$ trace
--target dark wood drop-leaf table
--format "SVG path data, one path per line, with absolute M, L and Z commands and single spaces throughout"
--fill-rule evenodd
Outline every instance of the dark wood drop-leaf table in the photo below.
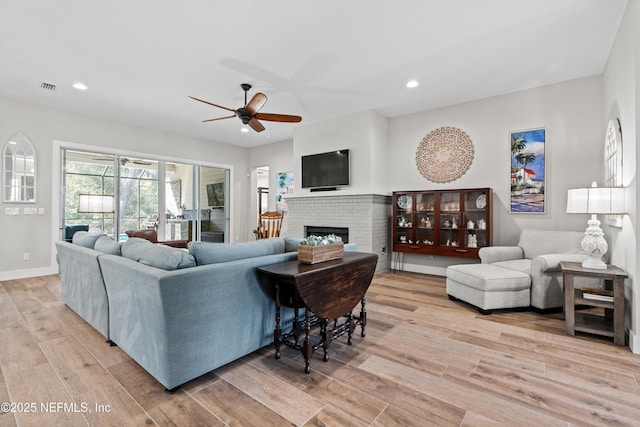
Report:
M 361 327 L 361 336 L 365 336 L 366 318 L 365 295 L 374 275 L 378 257 L 375 253 L 345 252 L 343 258 L 314 264 L 305 264 L 295 261 L 268 265 L 256 268 L 257 277 L 264 291 L 276 301 L 276 323 L 274 331 L 275 358 L 279 360 L 281 344 L 300 350 L 305 358 L 305 372 L 310 373 L 310 360 L 314 351 L 319 348 L 324 348 L 324 361 L 329 360 L 328 351 L 331 341 L 344 334 L 348 333 L 348 344 L 352 344 L 352 335 L 357 325 Z M 294 325 L 290 332 L 283 334 L 280 325 L 280 314 L 281 306 L 293 308 L 295 313 Z M 310 329 L 320 325 L 320 341 L 314 345 L 310 338 Z M 353 316 L 352 311 L 360 302 L 361 308 L 359 316 Z M 304 309 L 304 320 L 298 321 L 298 309 Z M 300 345 L 301 329 L 304 329 L 304 340 Z

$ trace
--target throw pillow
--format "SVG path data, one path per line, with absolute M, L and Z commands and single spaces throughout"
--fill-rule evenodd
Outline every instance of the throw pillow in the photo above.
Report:
M 72 239 L 72 243 L 88 248 L 93 249 L 97 240 L 102 236 L 106 236 L 106 234 L 91 235 L 86 231 L 79 231 L 74 234 Z
M 101 235 L 95 242 L 94 249 L 101 252 L 121 256 L 121 250 L 122 242 L 116 242 L 111 238 L 105 235 Z
M 182 250 L 152 243 L 147 240 L 139 238 L 130 238 L 122 244 L 121 252 L 123 256 L 146 265 L 166 270 L 174 270 L 196 266 L 194 257 L 187 252 Z
M 285 247 L 284 238 L 271 238 L 254 241 L 228 244 L 223 243 L 193 242 L 189 243 L 189 253 L 195 257 L 198 265 L 202 265 L 219 263 L 255 257 L 284 253 Z

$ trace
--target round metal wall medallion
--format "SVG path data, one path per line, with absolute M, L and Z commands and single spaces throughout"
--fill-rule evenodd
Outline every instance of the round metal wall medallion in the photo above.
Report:
M 469 168 L 473 160 L 474 154 L 474 148 L 471 140 L 465 132 L 455 127 L 441 127 L 431 132 L 425 136 L 419 145 L 416 154 L 416 162 L 419 172 L 428 180 L 438 183 L 444 183 L 453 181 L 461 177 Z

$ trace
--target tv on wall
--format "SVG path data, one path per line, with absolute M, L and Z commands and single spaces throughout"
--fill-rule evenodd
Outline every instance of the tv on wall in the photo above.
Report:
M 302 156 L 302 188 L 308 188 L 314 190 L 328 190 L 350 185 L 350 162 L 349 149 Z

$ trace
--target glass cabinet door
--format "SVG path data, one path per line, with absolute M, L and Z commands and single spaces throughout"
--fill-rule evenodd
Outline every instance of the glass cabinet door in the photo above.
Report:
M 440 208 L 439 223 L 439 244 L 443 246 L 458 247 L 463 245 L 460 238 L 461 218 L 461 210 L 460 192 L 456 191 L 454 192 L 444 192 L 440 193 L 440 200 L 439 204 Z
M 413 226 L 415 218 L 414 209 L 414 198 L 412 193 L 397 193 L 394 198 L 395 219 L 394 230 L 394 244 L 411 244 L 416 240 L 413 232 Z
M 436 239 L 435 234 L 436 230 L 435 221 L 435 193 L 430 192 L 428 193 L 416 193 L 416 222 L 415 226 L 416 230 L 416 244 L 431 246 L 435 245 Z
M 487 246 L 491 243 L 488 234 L 488 209 L 487 205 L 489 200 L 486 191 L 469 191 L 464 193 L 464 246 L 472 248 L 478 248 Z

